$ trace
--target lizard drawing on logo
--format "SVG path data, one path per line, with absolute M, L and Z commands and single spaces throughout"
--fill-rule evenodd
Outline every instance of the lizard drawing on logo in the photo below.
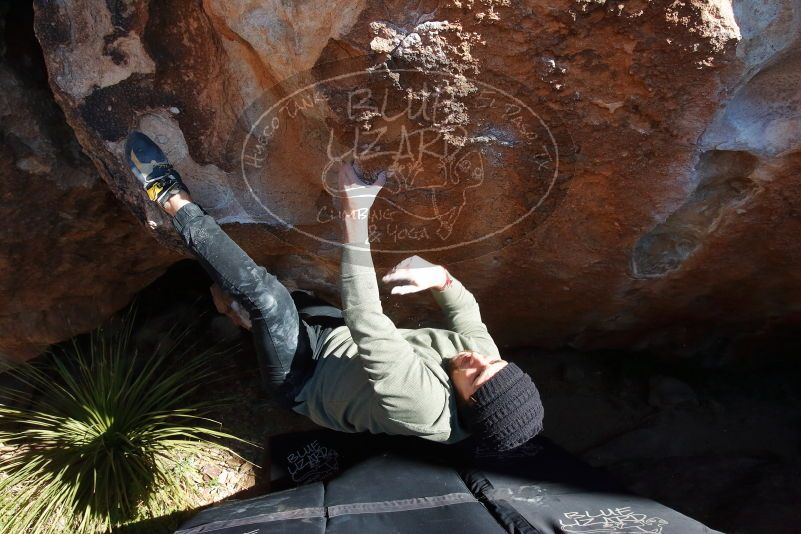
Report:
M 470 147 L 453 147 L 435 128 L 422 128 L 409 132 L 403 125 L 395 140 L 385 141 L 387 128 L 376 128 L 371 134 L 378 139 L 370 143 L 365 143 L 366 134 L 357 134 L 354 145 L 343 153 L 335 154 L 332 148 L 334 142 L 333 131 L 330 132 L 328 162 L 322 173 L 322 183 L 327 192 L 335 197 L 342 195 L 336 184 L 336 170 L 342 161 L 353 159 L 362 171 L 364 179 L 368 182 L 372 181 L 371 169 L 387 169 L 388 179 L 385 188 L 389 194 L 384 200 L 398 210 L 420 221 L 437 223 L 436 235 L 443 241 L 449 238 L 462 211 L 467 203 L 469 190 L 479 187 L 484 183 L 484 162 L 480 150 Z

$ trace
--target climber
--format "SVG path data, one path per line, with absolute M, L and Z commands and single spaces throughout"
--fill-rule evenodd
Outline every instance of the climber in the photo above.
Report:
M 387 178 L 384 172 L 373 185 L 362 181 L 351 163 L 340 164 L 339 178 L 344 231 L 341 280 L 342 311 L 304 291 L 289 292 L 275 277 L 256 264 L 191 197 L 181 178 L 156 144 L 141 132 L 131 132 L 125 145 L 125 160 L 147 194 L 171 216 L 174 227 L 216 284 L 211 290 L 218 309 L 252 332 L 263 382 L 286 405 L 320 425 L 340 431 L 412 435 L 447 444 L 463 441 L 482 451 L 504 451 L 520 446 L 542 430 L 543 411 L 538 391 L 530 377 L 517 366 L 502 359 L 481 318 L 475 298 L 446 269 L 415 256 L 403 260 L 382 279 L 396 284 L 391 293 L 400 295 L 429 289 L 448 319 L 449 330 L 427 328 L 415 330 L 399 329 L 383 314 L 368 241 L 368 212 Z

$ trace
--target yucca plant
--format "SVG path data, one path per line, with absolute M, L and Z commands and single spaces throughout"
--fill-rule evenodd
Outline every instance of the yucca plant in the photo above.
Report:
M 10 371 L 26 388 L 5 388 L 0 393 L 0 454 L 0 533 L 104 532 L 134 519 L 141 519 L 192 506 L 197 495 L 185 466 L 187 458 L 209 458 L 223 447 L 211 440 L 237 438 L 218 429 L 220 425 L 203 416 L 214 402 L 196 400 L 198 389 L 209 384 L 213 372 L 210 360 L 221 355 L 219 350 L 199 348 L 190 338 L 190 329 L 166 332 L 163 338 L 172 348 L 161 345 L 145 357 L 130 348 L 134 319 L 132 313 L 112 332 L 97 330 L 84 343 L 74 342 L 71 348 L 51 353 L 42 363 L 18 365 Z

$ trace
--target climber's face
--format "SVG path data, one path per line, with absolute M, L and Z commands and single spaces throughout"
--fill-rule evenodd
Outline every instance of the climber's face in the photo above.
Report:
M 460 353 L 450 361 L 450 375 L 457 393 L 457 399 L 464 404 L 470 404 L 472 395 L 508 363 L 499 357 L 489 357 L 473 351 L 466 351 Z

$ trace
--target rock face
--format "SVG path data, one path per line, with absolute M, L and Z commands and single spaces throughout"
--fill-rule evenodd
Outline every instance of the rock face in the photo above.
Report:
M 0 213 L 3 222 L 0 238 L 0 356 L 23 358 L 35 355 L 48 345 L 94 327 L 106 317 L 129 302 L 135 292 L 158 276 L 178 256 L 154 244 L 128 210 L 112 195 L 80 148 L 50 92 L 40 53 L 32 31 L 32 10 L 16 5 L 0 18 L 5 24 L 0 30 L 4 38 L 0 50 L 0 168 L 4 184 Z
M 368 176 L 385 167 L 395 171 L 371 219 L 378 264 L 385 267 L 414 252 L 443 263 L 475 293 L 496 339 L 507 345 L 697 349 L 737 335 L 790 324 L 801 300 L 801 276 L 793 267 L 801 258 L 799 204 L 801 200 L 801 94 L 800 7 L 790 0 L 709 0 L 594 0 L 310 1 L 178 0 L 171 2 L 79 0 L 70 3 L 36 0 L 36 33 L 43 50 L 53 92 L 79 142 L 110 189 L 167 248 L 179 244 L 164 215 L 147 202 L 119 161 L 125 136 L 132 127 L 144 130 L 164 145 L 195 196 L 253 256 L 289 281 L 335 297 L 338 265 L 335 163 L 356 156 Z M 385 309 L 406 327 L 437 317 L 423 296 L 387 299 Z M 148 258 L 149 250 L 127 257 Z

